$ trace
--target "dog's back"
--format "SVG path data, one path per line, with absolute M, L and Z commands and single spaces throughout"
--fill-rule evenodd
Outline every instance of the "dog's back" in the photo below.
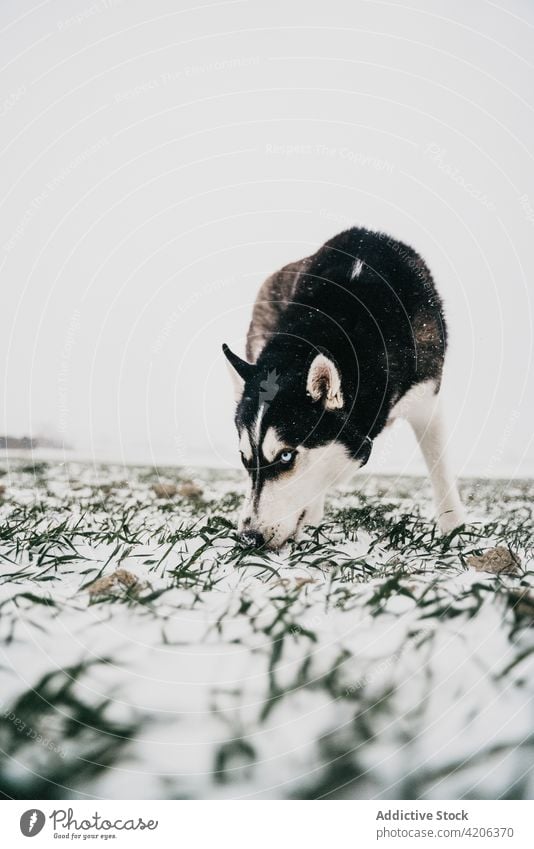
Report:
M 414 385 L 431 379 L 439 389 L 446 346 L 446 327 L 441 302 L 428 267 L 412 248 L 386 235 L 359 228 L 352 228 L 330 239 L 313 255 L 288 265 L 268 278 L 259 291 L 247 337 L 247 354 L 251 361 L 279 362 L 285 356 L 297 357 L 300 349 L 305 357 L 310 347 L 328 352 L 335 360 L 346 382 L 359 400 L 360 416 L 373 436 L 381 430 L 393 405 Z

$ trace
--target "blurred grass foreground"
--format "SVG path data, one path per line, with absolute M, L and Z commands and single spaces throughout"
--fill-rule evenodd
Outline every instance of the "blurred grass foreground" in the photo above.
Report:
M 236 545 L 235 522 L 244 482 L 240 473 L 4 461 L 0 474 L 0 552 L 2 560 L 0 604 L 0 792 L 3 798 L 534 798 L 534 622 L 532 481 L 465 480 L 461 488 L 473 523 L 463 534 L 441 539 L 431 521 L 429 492 L 424 479 L 362 476 L 331 497 L 325 523 L 279 554 L 248 551 Z M 501 560 L 486 555 L 499 546 Z

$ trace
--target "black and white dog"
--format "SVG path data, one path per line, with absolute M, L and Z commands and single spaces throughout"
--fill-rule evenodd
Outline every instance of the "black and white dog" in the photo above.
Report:
M 448 471 L 438 398 L 447 340 L 442 304 L 426 264 L 410 247 L 382 234 L 355 227 L 332 238 L 313 255 L 287 265 L 264 281 L 256 300 L 247 337 L 247 362 L 223 346 L 236 386 L 237 405 L 235 418 L 242 461 L 249 475 L 249 489 L 238 527 L 246 544 L 278 548 L 291 538 L 296 538 L 304 524 L 319 524 L 323 515 L 325 493 L 330 486 L 367 462 L 375 438 L 396 416 L 406 418 L 413 427 L 429 469 L 440 530 L 445 533 L 464 523 L 463 510 L 455 482 Z

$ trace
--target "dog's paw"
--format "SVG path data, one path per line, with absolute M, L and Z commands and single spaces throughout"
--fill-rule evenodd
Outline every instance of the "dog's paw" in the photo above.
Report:
M 453 510 L 447 511 L 441 514 L 438 519 L 438 526 L 441 534 L 445 536 L 450 534 L 457 529 L 463 526 L 467 523 L 466 515 L 463 509 L 455 509 Z

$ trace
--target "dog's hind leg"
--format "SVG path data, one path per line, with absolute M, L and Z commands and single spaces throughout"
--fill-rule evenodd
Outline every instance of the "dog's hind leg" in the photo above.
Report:
M 435 382 L 431 380 L 414 386 L 398 403 L 394 415 L 401 416 L 407 420 L 413 429 L 425 460 L 431 480 L 438 524 L 442 533 L 448 533 L 466 522 L 465 513 L 459 494 L 456 482 L 449 468 L 446 453 L 446 439 L 439 397 L 435 389 Z

